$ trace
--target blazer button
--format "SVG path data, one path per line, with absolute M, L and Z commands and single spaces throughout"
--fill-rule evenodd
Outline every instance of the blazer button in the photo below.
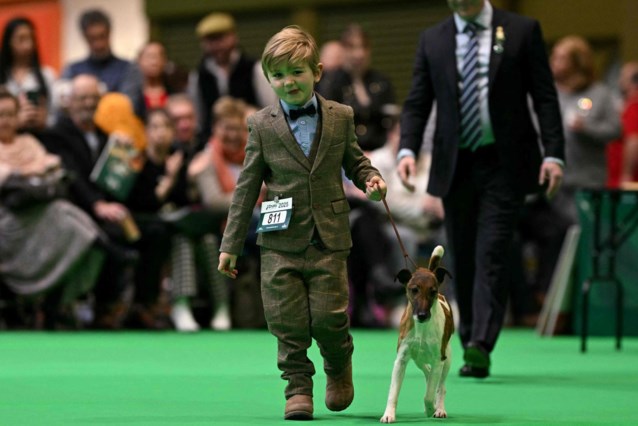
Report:
M 313 182 L 318 180 L 318 177 L 314 175 L 311 176 L 311 181 L 313 181 Z

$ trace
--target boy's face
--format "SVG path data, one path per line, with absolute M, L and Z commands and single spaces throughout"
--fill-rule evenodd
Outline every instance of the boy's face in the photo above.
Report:
M 283 61 L 274 65 L 272 69 L 268 70 L 267 75 L 270 84 L 277 96 L 289 105 L 298 106 L 303 106 L 309 101 L 313 94 L 315 84 L 320 80 L 322 72 L 322 64 L 318 64 L 318 73 L 314 74 L 307 62 L 293 63 Z

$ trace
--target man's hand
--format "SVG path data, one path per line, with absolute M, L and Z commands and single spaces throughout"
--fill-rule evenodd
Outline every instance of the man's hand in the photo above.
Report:
M 219 258 L 218 271 L 224 275 L 234 279 L 237 277 L 238 270 L 236 268 L 237 255 L 229 254 L 231 253 L 221 252 Z
M 409 180 L 411 177 L 416 175 L 416 162 L 414 157 L 408 155 L 402 158 L 397 166 L 397 172 L 403 185 L 408 191 L 413 192 L 415 191 L 415 185 L 409 182 Z
M 387 188 L 386 184 L 381 177 L 377 176 L 373 176 L 370 180 L 366 182 L 366 195 L 369 200 L 375 201 L 379 201 L 386 196 Z
M 97 201 L 93 206 L 94 211 L 96 216 L 101 219 L 109 222 L 118 223 L 125 219 L 129 215 L 129 211 L 124 205 L 115 202 Z
M 549 200 L 554 197 L 558 190 L 562 181 L 563 173 L 562 166 L 555 162 L 548 161 L 544 161 L 541 167 L 539 177 L 539 185 L 543 185 L 547 181 L 547 186 L 546 195 Z

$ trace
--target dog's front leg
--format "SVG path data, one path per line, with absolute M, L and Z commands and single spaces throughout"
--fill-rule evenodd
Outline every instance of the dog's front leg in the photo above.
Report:
M 409 359 L 406 347 L 402 345 L 399 349 L 396 359 L 394 363 L 391 382 L 386 408 L 384 413 L 380 420 L 383 423 L 394 423 L 396 419 L 396 408 L 400 391 L 405 374 L 407 363 Z
M 425 374 L 426 378 L 426 393 L 424 399 L 425 409 L 425 413 L 427 417 L 431 417 L 435 415 L 435 406 L 434 404 L 437 391 L 441 382 L 441 378 L 443 369 L 443 362 L 438 362 L 431 366 L 430 372 Z
M 441 372 L 439 385 L 436 394 L 436 410 L 434 414 L 434 418 L 447 418 L 447 414 L 444 402 L 446 394 L 446 388 L 445 384 L 446 378 L 450 368 L 451 362 L 449 354 L 447 358 L 443 363 L 443 367 Z

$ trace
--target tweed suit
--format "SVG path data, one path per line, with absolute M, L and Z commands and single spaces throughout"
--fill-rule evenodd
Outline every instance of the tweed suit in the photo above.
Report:
M 257 241 L 262 250 L 261 275 L 264 309 L 269 329 L 278 339 L 278 365 L 288 383 L 286 397 L 298 394 L 312 395 L 312 376 L 315 372 L 312 362 L 306 357 L 306 350 L 315 338 L 324 359 L 324 368 L 327 374 L 336 375 L 348 366 L 353 348 L 347 313 L 348 295 L 346 260 L 352 244 L 348 216 L 350 209 L 343 189 L 342 169 L 358 188 L 365 192 L 365 182 L 374 176 L 381 176 L 357 145 L 351 108 L 325 99 L 317 95 L 320 117 L 310 159 L 306 157 L 293 136 L 281 106 L 277 104 L 263 109 L 247 119 L 250 133 L 244 166 L 234 194 L 220 251 L 237 255 L 241 253 L 254 207 L 263 182 L 267 188 L 267 200 L 293 197 L 293 209 L 288 229 L 260 234 Z

